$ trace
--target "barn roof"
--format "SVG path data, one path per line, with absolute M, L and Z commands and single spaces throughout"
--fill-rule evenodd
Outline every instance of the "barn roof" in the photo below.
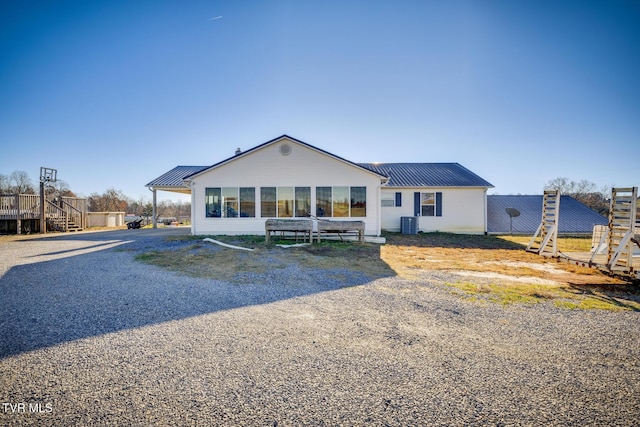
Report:
M 488 195 L 487 200 L 487 232 L 492 233 L 510 233 L 510 218 L 506 211 L 507 208 L 514 208 L 520 212 L 520 216 L 512 218 L 512 233 L 517 234 L 534 234 L 542 220 L 542 213 L 543 195 Z M 591 233 L 595 225 L 607 225 L 607 218 L 594 211 L 570 196 L 562 195 L 560 199 L 559 226 L 559 233 Z
M 493 188 L 492 184 L 475 174 L 458 163 L 360 163 L 361 166 L 374 171 L 390 178 L 387 187 L 482 187 Z

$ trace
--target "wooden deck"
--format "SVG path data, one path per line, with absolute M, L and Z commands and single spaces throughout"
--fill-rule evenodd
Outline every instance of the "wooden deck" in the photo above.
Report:
M 84 229 L 86 218 L 88 204 L 87 199 L 71 197 L 62 197 L 55 200 L 45 200 L 44 210 L 47 227 L 53 229 L 60 231 L 74 231 Z M 16 232 L 20 235 L 22 228 L 22 221 L 29 221 L 40 220 L 42 207 L 39 195 L 29 194 L 7 195 L 8 194 L 0 195 L 0 221 L 16 221 Z

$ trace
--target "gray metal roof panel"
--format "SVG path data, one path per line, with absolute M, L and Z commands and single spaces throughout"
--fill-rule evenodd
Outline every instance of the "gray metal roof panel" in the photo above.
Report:
M 513 233 L 532 234 L 536 231 L 542 220 L 542 211 L 543 195 L 488 195 L 487 200 L 487 231 L 493 233 L 510 233 L 510 219 L 505 208 L 515 208 L 520 212 L 520 216 L 513 218 L 512 227 Z M 560 197 L 560 206 L 559 233 L 591 233 L 594 225 L 607 225 L 607 218 L 592 210 L 572 197 L 565 195 Z
M 178 166 L 149 182 L 146 186 L 149 187 L 176 187 L 185 186 L 183 179 L 188 176 L 207 168 L 207 166 Z
M 464 167 L 458 163 L 360 163 L 361 166 L 381 174 L 390 178 L 387 186 L 393 187 L 493 187 L 493 185 Z

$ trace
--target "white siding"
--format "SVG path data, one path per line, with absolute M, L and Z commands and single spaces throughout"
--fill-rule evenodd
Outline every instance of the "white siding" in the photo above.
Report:
M 224 164 L 192 178 L 192 233 L 197 235 L 220 234 L 236 235 L 241 234 L 265 234 L 264 225 L 266 218 L 260 217 L 260 187 L 311 187 L 311 212 L 315 214 L 315 189 L 319 186 L 366 186 L 367 198 L 366 218 L 337 218 L 342 220 L 354 219 L 365 220 L 365 233 L 369 235 L 379 235 L 379 206 L 378 191 L 381 179 L 376 175 L 290 140 L 283 138 L 247 154 L 242 154 Z M 256 187 L 256 218 L 207 218 L 205 214 L 205 190 L 209 187 Z M 292 151 L 287 155 L 282 155 L 279 148 L 284 144 L 288 144 Z
M 418 230 L 425 232 L 435 232 L 435 231 L 456 233 L 481 234 L 486 231 L 486 190 L 482 188 L 449 188 L 445 189 L 439 188 L 410 189 L 388 188 L 382 187 L 382 193 L 388 197 L 394 196 L 397 191 L 402 193 L 402 205 L 398 207 L 381 207 L 382 223 L 382 229 L 394 232 L 400 232 L 401 217 L 414 216 L 414 192 L 442 192 L 442 217 L 419 217 Z

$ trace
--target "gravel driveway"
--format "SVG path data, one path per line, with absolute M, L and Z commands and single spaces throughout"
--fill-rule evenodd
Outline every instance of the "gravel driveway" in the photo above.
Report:
M 289 268 L 269 272 L 267 281 L 239 285 L 208 279 L 193 279 L 134 261 L 134 254 L 161 246 L 184 244 L 162 240 L 168 234 L 189 234 L 185 228 L 150 230 L 125 230 L 0 241 L 0 425 L 220 425 L 224 426 L 497 425 L 640 425 L 640 312 L 569 311 L 542 304 L 526 306 L 481 305 L 460 299 L 428 280 L 410 281 L 392 277 L 369 281 L 362 277 L 344 278 L 344 274 L 308 273 Z

